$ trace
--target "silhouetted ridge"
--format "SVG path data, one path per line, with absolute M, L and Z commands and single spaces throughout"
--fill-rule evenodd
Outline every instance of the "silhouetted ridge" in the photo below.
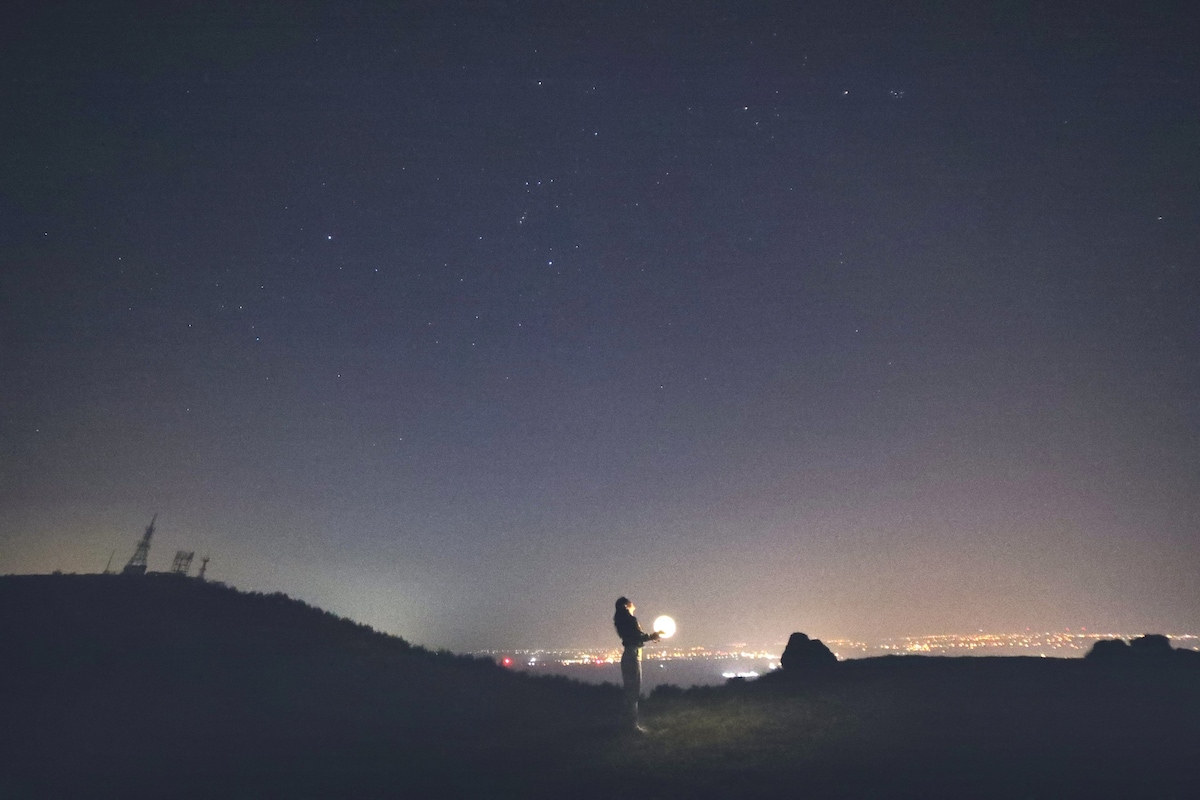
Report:
M 175 575 L 0 576 L 0 628 L 5 676 L 0 697 L 7 719 L 0 737 L 0 797 L 30 796 L 230 796 L 284 796 L 471 795 L 481 785 L 502 787 L 517 779 L 525 789 L 553 776 L 519 774 L 511 762 L 512 752 L 572 746 L 560 723 L 561 719 L 601 719 L 620 710 L 610 687 L 534 678 L 502 669 L 490 660 L 431 651 L 277 593 L 245 592 Z M 161 789 L 183 773 L 206 773 L 206 783 Z
M 262 658 L 271 653 L 312 654 L 369 649 L 375 656 L 405 657 L 414 662 L 434 660 L 485 669 L 497 669 L 490 661 L 434 653 L 287 596 L 283 593 L 244 592 L 224 586 L 168 574 L 149 574 L 144 576 L 98 575 L 58 576 L 8 576 L 0 579 L 0 601 L 5 632 L 17 643 L 37 643 L 25 656 L 35 658 L 41 653 L 67 648 L 95 663 L 106 663 L 106 659 L 165 661 L 187 660 L 189 669 L 207 669 L 206 659 Z

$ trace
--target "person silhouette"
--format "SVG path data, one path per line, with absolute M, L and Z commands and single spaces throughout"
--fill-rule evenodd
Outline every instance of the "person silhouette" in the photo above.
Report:
M 623 596 L 616 600 L 613 621 L 616 631 L 622 642 L 624 649 L 621 661 L 621 669 L 628 716 L 634 730 L 645 734 L 646 730 L 640 723 L 638 707 L 641 693 L 641 663 L 642 647 L 646 642 L 659 640 L 662 632 L 644 633 L 633 613 L 637 607 L 627 598 Z

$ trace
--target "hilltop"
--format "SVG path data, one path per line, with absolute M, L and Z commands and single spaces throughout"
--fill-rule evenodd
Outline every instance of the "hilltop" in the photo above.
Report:
M 0 626 L 5 678 L 0 684 L 0 797 L 240 797 L 249 798 L 522 797 L 644 798 L 774 796 L 1064 797 L 1193 796 L 1197 781 L 1190 768 L 1200 737 L 1200 672 L 1193 658 L 1067 659 L 887 656 L 691 690 L 662 687 L 645 704 L 651 735 L 641 738 L 621 728 L 619 690 L 509 672 L 486 660 L 429 651 L 278 594 L 249 593 L 176 576 L 0 576 Z
M 3 706 L 9 709 L 0 756 L 0 796 L 160 796 L 376 796 L 383 790 L 400 796 L 472 794 L 480 789 L 536 792 L 553 771 L 528 771 L 529 755 L 547 747 L 565 755 L 596 726 L 615 725 L 615 689 L 533 679 L 504 670 L 490 661 L 426 650 L 279 594 L 250 593 L 164 573 L 136 577 L 109 575 L 0 576 L 0 641 L 4 642 Z

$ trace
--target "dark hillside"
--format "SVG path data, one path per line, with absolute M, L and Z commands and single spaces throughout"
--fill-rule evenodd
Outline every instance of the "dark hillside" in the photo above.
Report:
M 641 777 L 650 782 L 659 774 L 675 775 L 677 796 L 714 797 L 765 792 L 779 797 L 1062 798 L 1158 797 L 1200 797 L 1200 779 L 1194 769 L 1195 754 L 1200 751 L 1200 669 L 1192 653 L 1180 653 L 1181 658 L 1147 663 L 1100 664 L 1082 659 L 893 656 L 848 661 L 791 676 L 782 670 L 751 682 L 732 681 L 723 687 L 659 692 L 653 705 L 658 735 L 638 746 L 639 762 L 651 765 Z
M 620 727 L 618 690 L 508 672 L 485 661 L 425 650 L 282 596 L 254 594 L 167 575 L 134 576 L 0 576 L 0 798 L 249 798 L 572 797 L 581 798 L 872 797 L 1079 798 L 1200 796 L 1193 760 L 1200 749 L 1200 667 L 1194 654 L 1175 652 L 1158 639 L 1090 659 L 885 657 L 791 669 L 754 681 L 686 690 L 662 687 L 644 704 L 650 735 L 638 736 Z
M 286 796 L 471 795 L 482 789 L 519 794 L 555 778 L 553 769 L 533 770 L 529 754 L 553 750 L 564 764 L 576 738 L 592 736 L 589 726 L 609 726 L 618 704 L 608 688 L 531 679 L 477 659 L 428 651 L 283 596 L 247 593 L 187 578 L 153 574 L 142 577 L 90 575 L 0 577 L 0 628 L 5 676 L 0 694 L 5 720 L 0 748 L 0 797 L 133 796 Z

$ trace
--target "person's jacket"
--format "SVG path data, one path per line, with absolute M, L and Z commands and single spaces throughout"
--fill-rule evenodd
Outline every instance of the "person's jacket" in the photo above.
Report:
M 627 612 L 627 613 L 614 615 L 614 626 L 623 643 L 626 648 L 633 647 L 640 648 L 647 642 L 653 639 L 653 635 L 643 632 L 635 616 Z

